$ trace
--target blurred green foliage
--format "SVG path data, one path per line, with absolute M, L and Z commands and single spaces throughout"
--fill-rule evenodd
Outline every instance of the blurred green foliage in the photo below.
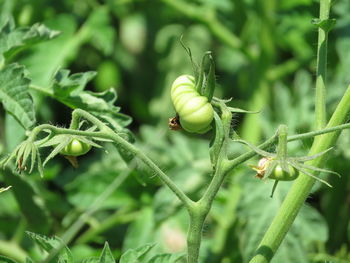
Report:
M 36 123 L 50 123 L 68 127 L 71 108 L 86 107 L 92 111 L 97 108 L 106 107 L 105 118 L 116 118 L 118 125 L 127 126 L 131 120 L 111 105 L 115 102 L 122 112 L 132 117 L 133 121 L 129 128 L 134 132 L 137 144 L 187 193 L 194 199 L 198 198 L 208 183 L 211 170 L 208 150 L 209 136 L 196 136 L 167 130 L 167 120 L 174 115 L 169 95 L 171 82 L 180 74 L 192 74 L 190 60 L 178 41 L 182 35 L 197 61 L 205 51 L 212 50 L 216 61 L 217 79 L 216 97 L 233 98 L 230 106 L 262 111 L 257 115 L 236 116 L 234 126 L 241 137 L 255 144 L 272 135 L 280 122 L 288 125 L 290 134 L 311 130 L 314 117 L 314 74 L 316 55 L 317 31 L 311 20 L 318 15 L 318 2 L 310 0 L 217 0 L 99 0 L 76 1 L 72 0 L 2 0 L 0 12 L 1 38 L 6 32 L 3 26 L 7 23 L 21 27 L 30 27 L 39 21 L 53 32 L 25 39 L 9 52 L 1 41 L 2 64 L 15 62 L 25 66 L 25 73 L 31 81 L 29 90 L 34 99 Z M 12 185 L 12 189 L 0 194 L 0 255 L 24 263 L 27 256 L 38 262 L 46 256 L 35 243 L 40 236 L 26 235 L 25 230 L 52 237 L 49 243 L 69 233 L 71 226 L 118 177 L 126 178 L 94 211 L 84 218 L 84 223 L 68 245 L 67 253 L 77 261 L 110 253 L 116 260 L 128 249 L 140 249 L 124 254 L 124 262 L 131 262 L 130 257 L 142 257 L 148 251 L 144 262 L 177 262 L 186 246 L 187 217 L 175 196 L 156 179 L 142 169 L 129 169 L 113 146 L 106 144 L 104 150 L 96 149 L 79 159 L 80 167 L 74 170 L 64 158 L 56 158 L 45 169 L 45 177 L 41 179 L 37 173 L 27 176 L 25 172 L 18 177 L 6 170 L 0 173 L 0 186 Z M 231 174 L 215 201 L 214 207 L 207 220 L 201 252 L 201 262 L 222 263 L 246 262 L 251 256 L 290 187 L 288 182 L 281 183 L 273 199 L 269 197 L 272 182 L 264 183 L 254 178 L 254 172 L 246 166 L 242 166 Z M 350 235 L 349 176 L 350 164 L 349 131 L 344 131 L 326 166 L 342 175 L 341 179 L 330 177 L 332 189 L 317 185 L 272 262 L 278 263 L 329 262 L 345 263 L 350 261 Z M 333 2 L 331 17 L 338 20 L 329 37 L 329 71 L 327 97 L 327 105 L 330 115 L 350 79 L 350 1 L 338 0 Z M 0 119 L 1 153 L 6 155 L 24 138 L 25 132 L 19 121 L 3 109 Z M 290 144 L 291 155 L 302 156 L 307 151 L 310 141 Z M 244 146 L 232 144 L 232 156 L 245 151 Z M 154 256 L 160 253 L 180 253 L 173 255 Z M 107 240 L 110 246 L 101 252 Z M 71 73 L 61 70 L 68 67 Z M 0 262 L 8 262 L 0 256 Z M 32 114 L 28 108 L 26 114 Z

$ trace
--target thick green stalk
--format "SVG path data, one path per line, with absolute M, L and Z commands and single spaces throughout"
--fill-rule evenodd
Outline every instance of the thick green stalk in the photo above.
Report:
M 187 263 L 198 263 L 199 253 L 201 243 L 202 231 L 205 219 L 209 211 L 208 207 L 201 206 L 201 202 L 197 202 L 189 211 L 190 221 L 189 228 L 187 236 Z
M 19 262 L 20 263 L 24 263 L 27 256 L 28 256 L 26 252 L 14 242 L 7 242 L 3 240 L 0 240 L 0 254 L 13 259 Z
M 328 33 L 323 29 L 319 26 L 318 33 L 318 37 L 317 60 L 316 84 L 315 105 L 315 118 L 316 116 L 315 123 L 316 129 L 320 129 L 324 127 L 326 123 L 326 105 L 325 101 L 326 97 L 326 87 L 325 87 L 327 71 L 327 43 Z M 320 0 L 320 14 L 319 16 L 320 20 L 328 19 L 329 17 L 330 8 L 331 0 Z
M 316 180 L 304 174 L 301 174 L 292 187 L 277 214 L 266 233 L 250 263 L 263 263 L 270 261 L 280 245 L 295 219 L 301 207 L 304 203 Z M 325 88 L 327 65 L 327 32 L 320 27 L 318 31 L 317 66 L 316 92 L 315 95 L 315 125 L 316 129 L 321 129 L 325 126 L 326 120 L 326 106 L 325 102 L 326 96 L 326 86 Z M 339 125 L 346 121 L 346 116 L 350 110 L 350 88 L 348 88 L 327 126 L 328 127 Z M 333 145 L 339 134 L 339 133 L 331 133 L 321 136 L 321 138 L 315 138 L 311 149 L 308 155 L 313 155 L 329 148 Z M 329 14 L 331 0 L 320 0 L 320 20 L 329 19 Z M 309 162 L 311 165 L 318 167 L 322 166 L 325 156 L 322 156 Z
M 284 163 L 287 157 L 287 129 L 288 129 L 286 125 L 280 125 L 278 129 L 278 140 L 277 155 L 277 159 L 282 160 Z
M 310 192 L 316 180 L 302 173 L 292 186 L 281 207 L 266 233 L 250 263 L 266 263 L 270 261 L 290 228 L 295 218 Z M 348 113 L 350 112 L 350 86 L 349 86 L 327 126 L 329 128 L 340 124 L 346 121 Z M 323 151 L 333 146 L 339 135 L 339 131 L 322 135 L 319 138 L 315 139 L 311 149 L 308 155 L 313 155 Z M 309 162 L 309 164 L 318 167 L 322 166 L 325 157 L 324 155 Z

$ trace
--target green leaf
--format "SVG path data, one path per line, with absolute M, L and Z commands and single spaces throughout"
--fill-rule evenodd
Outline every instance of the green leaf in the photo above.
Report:
M 63 244 L 62 240 L 57 237 L 54 237 L 50 238 L 43 235 L 40 235 L 32 232 L 26 231 L 30 238 L 34 240 L 39 246 L 41 248 L 47 252 L 49 253 L 50 251 L 54 249 L 59 249 L 57 248 L 62 247 L 62 249 L 58 254 L 55 261 L 54 262 L 74 263 L 73 257 L 70 251 L 67 246 Z
M 24 67 L 17 64 L 11 64 L 3 68 L 0 72 L 0 98 L 3 104 L 5 109 L 14 116 L 25 129 L 31 129 L 36 122 L 33 101 L 28 91 L 28 87 L 31 81 L 25 76 Z
M 72 74 L 70 76 L 70 70 L 65 69 L 61 69 L 56 73 L 54 77 L 53 90 L 55 94 L 64 97 L 68 97 L 72 95 L 77 95 L 82 91 L 83 91 L 87 83 L 92 79 L 93 79 L 96 74 L 96 72 L 90 71 L 82 73 L 78 73 Z
M 210 158 L 213 168 L 215 168 L 219 155 L 221 149 L 224 141 L 224 136 L 225 136 L 224 132 L 224 128 L 221 120 L 217 113 L 214 111 L 215 130 L 215 134 L 210 144 L 209 155 L 210 153 Z
M 115 263 L 115 260 L 107 242 L 106 241 L 101 255 L 99 259 L 99 263 Z
M 273 198 L 268 197 L 274 182 L 272 180 L 265 183 L 255 178 L 253 174 L 250 175 L 244 174 L 242 178 L 243 191 L 248 194 L 244 195 L 239 204 L 238 216 L 247 223 L 240 236 L 241 243 L 240 245 L 243 249 L 244 262 L 249 261 L 259 243 L 261 238 L 272 221 L 286 195 L 291 184 L 290 182 L 280 182 L 276 190 Z M 281 262 L 286 263 L 308 263 L 308 257 L 309 249 L 314 245 L 327 240 L 327 228 L 324 220 L 317 210 L 309 206 L 303 206 L 291 229 L 288 233 L 281 246 L 272 260 L 271 263 L 277 263 Z
M 17 145 L 19 145 L 25 138 L 25 130 L 22 126 L 11 114 L 7 113 L 5 115 L 5 139 L 6 151 L 11 151 L 15 149 Z
M 17 263 L 17 262 L 11 259 L 4 256 L 0 255 L 0 263 Z
M 322 29 L 327 33 L 334 27 L 336 23 L 336 19 L 319 19 L 317 18 L 312 20 L 312 24 Z
M 85 259 L 81 262 L 84 263 L 100 263 L 100 259 L 98 258 L 87 258 L 89 259 Z
M 130 249 L 128 250 L 121 256 L 120 263 L 140 263 L 143 258 L 155 245 L 156 244 L 147 244 L 145 245 L 144 245 L 135 249 Z
M 24 216 L 29 226 L 29 229 L 43 233 L 46 233 L 50 227 L 51 221 L 48 215 L 47 209 L 44 205 L 44 203 L 40 196 L 34 191 L 33 187 L 20 176 L 12 173 L 6 168 L 3 172 L 4 178 L 7 184 L 12 186 L 11 192 L 13 193 L 17 201 L 20 210 Z
M 153 242 L 153 236 L 155 229 L 155 223 L 153 209 L 150 207 L 143 208 L 138 217 L 129 227 L 123 244 L 123 251 L 134 251 L 133 248 L 142 247 L 144 244 Z M 127 252 L 123 253 L 126 254 Z
M 93 41 L 90 43 L 98 49 L 102 51 L 105 55 L 109 55 L 113 52 L 115 44 L 115 37 L 116 31 L 111 22 L 110 9 L 106 6 L 101 6 L 93 10 L 88 19 L 85 25 L 86 30 L 93 36 Z
M 0 54 L 4 55 L 6 59 L 18 51 L 29 47 L 34 44 L 44 41 L 49 40 L 57 36 L 60 32 L 53 30 L 51 30 L 42 24 L 35 24 L 30 27 L 23 27 L 15 28 L 13 24 L 9 21 L 3 25 L 3 26 L 0 30 Z
M 151 258 L 149 262 L 148 260 L 148 263 L 178 263 L 185 262 L 185 255 L 183 254 L 160 254 Z
M 74 60 L 79 47 L 85 40 L 85 34 L 80 34 L 76 33 L 77 29 L 77 23 L 73 14 L 60 14 L 45 22 L 50 28 L 54 28 L 56 30 L 62 31 L 62 34 L 53 40 L 43 43 L 39 43 L 32 48 L 32 52 L 27 55 L 21 60 L 21 64 L 24 64 L 30 73 L 30 77 L 34 85 L 41 87 L 44 91 L 50 90 L 47 88 L 50 84 L 52 77 L 57 71 L 59 69 L 67 66 L 68 61 Z
M 123 114 L 119 113 L 120 107 L 114 106 L 117 96 L 116 91 L 112 88 L 102 92 L 98 93 L 84 90 L 87 83 L 97 74 L 94 72 L 90 72 L 70 74 L 70 70 L 59 70 L 54 77 L 52 85 L 53 95 L 56 99 L 73 109 L 79 108 L 101 116 L 106 119 L 108 118 L 114 121 L 109 121 L 114 127 L 116 122 L 122 128 L 131 122 L 131 118 Z

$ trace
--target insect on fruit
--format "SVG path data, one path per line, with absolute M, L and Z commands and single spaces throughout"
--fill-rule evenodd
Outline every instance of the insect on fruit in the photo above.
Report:
M 182 128 L 187 131 L 193 133 L 199 133 L 201 134 L 207 132 L 211 128 L 211 124 L 213 120 L 214 115 L 214 111 L 212 105 L 208 101 L 207 97 L 201 96 L 195 88 L 195 80 L 193 76 L 189 75 L 180 75 L 173 83 L 171 89 L 171 98 L 175 109 L 179 117 L 179 120 Z

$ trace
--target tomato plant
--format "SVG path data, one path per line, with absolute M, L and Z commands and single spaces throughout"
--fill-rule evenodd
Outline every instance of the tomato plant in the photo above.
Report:
M 174 0 L 148 1 L 61 1 L 59 5 L 46 1 L 2 0 L 0 4 L 0 98 L 2 105 L 0 124 L 0 152 L 4 169 L 0 171 L 0 262 L 19 263 L 47 262 L 152 263 L 232 263 L 237 262 L 268 263 L 350 262 L 348 229 L 350 209 L 348 205 L 350 181 L 346 175 L 350 167 L 348 134 L 339 135 L 342 130 L 349 129 L 350 91 L 344 88 L 349 82 L 349 0 L 320 0 L 320 17 L 312 19 L 319 10 L 318 3 L 310 0 L 280 1 L 196 1 Z M 323 183 L 312 189 L 312 202 L 306 206 L 313 184 Z M 328 35 L 334 26 L 331 45 L 327 45 Z M 333 69 L 327 78 L 327 64 Z M 344 174 L 340 179 L 327 175 Z M 316 29 L 320 35 L 315 46 Z M 327 62 L 327 49 L 332 58 Z M 257 172 L 247 169 L 246 163 Z M 92 146 L 102 150 L 91 151 Z

